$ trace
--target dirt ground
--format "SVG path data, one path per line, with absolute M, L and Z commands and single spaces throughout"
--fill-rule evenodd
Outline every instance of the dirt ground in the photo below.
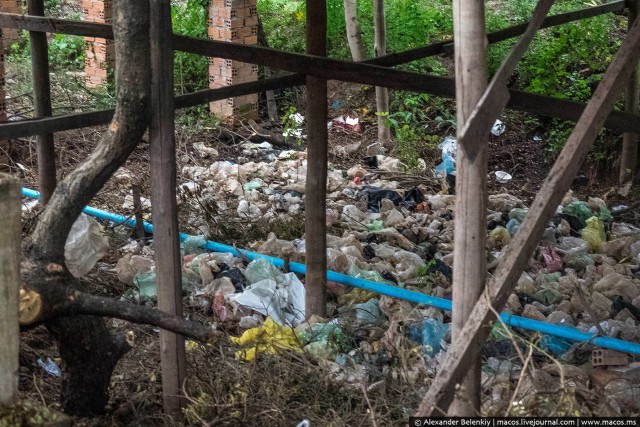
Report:
M 402 376 L 386 373 L 388 380 L 383 388 L 347 389 L 323 378 L 316 363 L 298 355 L 260 358 L 255 364 L 234 360 L 234 348 L 226 339 L 210 347 L 189 343 L 187 355 L 189 370 L 186 382 L 188 409 L 184 420 L 180 422 L 162 416 L 161 387 L 157 329 L 108 319 L 118 333 L 128 333 L 136 344 L 117 366 L 112 379 L 110 404 L 103 416 L 91 419 L 74 419 L 76 426 L 224 425 L 253 425 L 256 420 L 262 425 L 294 426 L 305 418 L 319 419 L 316 425 L 375 425 L 370 412 L 375 411 L 379 425 L 401 425 L 422 396 L 429 380 L 423 379 L 422 387 L 403 383 Z M 530 203 L 550 167 L 542 141 L 535 141 L 531 130 L 513 128 L 509 126 L 501 137 L 491 137 L 489 143 L 489 193 L 508 192 Z M 55 341 L 43 326 L 21 334 L 20 383 L 21 397 L 58 409 L 60 379 L 45 372 L 37 363 L 38 359 L 57 358 Z M 56 148 L 59 177 L 84 158 L 100 137 L 102 128 L 90 128 L 56 134 Z M 126 237 L 110 230 L 111 251 L 83 281 L 92 292 L 117 298 L 125 292 L 126 286 L 119 282 L 113 267 L 119 256 L 116 249 L 126 243 Z M 202 162 L 194 156 L 193 143 L 202 141 L 219 150 L 219 159 L 234 160 L 240 154 L 237 146 L 219 142 L 214 129 L 202 129 L 194 133 L 189 129 L 177 128 L 178 159 L 181 164 Z M 347 156 L 336 156 L 332 149 L 330 161 L 337 166 L 351 166 L 363 160 L 365 147 L 376 139 L 375 116 L 371 114 L 362 117 L 365 126 L 363 134 L 333 128 L 329 133 L 329 147 L 343 146 L 358 141 L 364 141 L 362 150 Z M 12 170 L 21 174 L 26 187 L 37 188 L 35 148 L 33 141 L 14 141 L 12 149 Z M 142 188 L 142 196 L 150 198 L 147 142 L 138 147 L 125 166 Z M 90 204 L 118 213 L 122 198 L 117 193 L 125 188 L 122 182 L 113 179 Z M 575 192 L 602 197 L 611 187 L 611 182 L 601 179 L 592 180 L 573 187 Z M 356 86 L 348 90 L 354 96 L 349 104 L 371 105 L 371 92 Z M 507 184 L 498 184 L 492 171 L 508 171 L 514 178 Z M 439 153 L 434 149 L 425 160 L 429 171 L 439 162 Z M 344 97 L 345 86 L 330 85 L 332 98 Z M 219 326 L 234 336 L 239 332 L 237 325 L 232 322 Z M 188 314 L 195 319 L 207 320 L 196 310 L 188 307 Z M 25 222 L 25 234 L 33 226 L 35 218 L 31 217 Z M 333 117 L 350 111 L 329 111 Z

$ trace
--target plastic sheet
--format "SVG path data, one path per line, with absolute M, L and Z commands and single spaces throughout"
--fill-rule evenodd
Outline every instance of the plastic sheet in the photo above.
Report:
M 64 251 L 65 255 L 65 264 L 74 277 L 81 277 L 88 273 L 105 254 L 108 248 L 108 243 L 107 239 L 102 233 L 102 228 L 95 219 L 83 213 L 82 212 L 73 225 L 66 240 Z
M 237 359 L 253 360 L 258 353 L 276 354 L 281 351 L 289 350 L 298 352 L 302 352 L 299 341 L 294 331 L 291 327 L 283 326 L 275 322 L 272 318 L 268 317 L 262 325 L 258 327 L 249 329 L 243 333 L 240 337 L 229 337 L 233 342 L 243 347 L 243 349 L 237 351 L 235 355 Z

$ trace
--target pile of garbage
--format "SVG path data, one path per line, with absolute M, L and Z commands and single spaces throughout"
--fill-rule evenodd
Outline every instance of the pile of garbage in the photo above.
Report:
M 418 305 L 329 281 L 328 318 L 305 319 L 305 278 L 278 269 L 265 259 L 247 260 L 230 254 L 203 251 L 207 235 L 189 238 L 183 245 L 183 287 L 188 303 L 217 322 L 232 322 L 245 332 L 233 338 L 239 359 L 251 360 L 259 353 L 276 354 L 281 351 L 305 352 L 316 358 L 333 379 L 356 385 L 381 381 L 388 375 L 401 375 L 390 367 L 401 357 L 406 379 L 417 382 L 434 375 L 450 343 L 450 314 L 433 307 Z M 329 270 L 450 300 L 452 292 L 454 195 L 434 193 L 433 188 L 424 184 L 406 189 L 379 171 L 401 172 L 403 166 L 397 159 L 379 155 L 367 160 L 378 168 L 358 164 L 346 170 L 330 168 L 327 189 L 328 194 L 327 225 L 344 230 L 342 235 L 327 235 L 327 257 Z M 569 193 L 547 226 L 539 246 L 509 298 L 504 312 L 631 342 L 640 342 L 640 227 L 615 221 L 614 213 L 623 206 L 608 207 L 602 199 L 577 200 Z M 242 162 L 214 161 L 209 167 L 183 167 L 183 175 L 189 178 L 181 187 L 246 220 L 286 218 L 303 210 L 307 160 L 304 152 L 275 150 L 268 144 L 246 143 Z M 563 387 L 589 389 L 592 344 L 571 342 L 551 335 L 528 333 L 497 324 L 484 350 L 483 387 L 491 392 L 487 405 L 501 405 L 513 390 L 503 384 L 518 380 L 526 366 L 517 356 L 530 346 L 535 357 L 548 355 L 566 364 L 561 376 L 555 363 L 543 363 L 519 385 L 520 404 L 525 405 L 537 392 Z M 506 253 L 528 211 L 524 202 L 505 192 L 488 196 L 486 257 L 489 276 Z M 116 267 L 117 277 L 131 288 L 122 298 L 151 303 L 156 296 L 153 248 L 133 242 L 121 249 L 123 254 Z M 250 249 L 258 253 L 305 263 L 305 239 L 282 240 L 272 233 L 266 240 L 252 243 Z M 614 381 L 604 386 L 609 404 L 618 415 L 640 411 L 640 388 L 623 386 Z M 206 224 L 197 216 L 195 202 L 192 226 L 206 231 Z M 443 160 L 443 170 L 449 173 L 452 165 Z

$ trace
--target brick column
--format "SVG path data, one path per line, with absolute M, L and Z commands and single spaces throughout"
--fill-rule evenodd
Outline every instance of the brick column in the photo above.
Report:
M 115 46 L 112 40 L 108 40 L 91 37 L 85 37 L 85 49 L 86 47 L 85 63 L 86 87 L 91 88 L 97 87 L 107 82 L 109 76 L 108 71 L 114 67 L 115 63 Z M 83 10 L 84 20 L 88 22 L 107 23 L 112 23 L 112 4 L 113 0 L 83 0 Z
M 211 0 L 209 11 L 208 30 L 209 38 L 213 40 L 225 41 L 255 46 L 258 42 L 258 19 L 256 5 L 258 0 Z M 216 58 L 210 58 L 209 73 L 209 88 L 218 88 L 235 84 L 256 81 L 258 74 L 258 66 L 241 62 Z M 225 119 L 251 118 L 258 119 L 258 94 L 253 94 L 240 97 L 213 102 L 210 106 L 211 112 Z
M 21 14 L 26 13 L 27 5 L 25 0 L 0 0 L 0 11 L 8 13 Z M 20 34 L 20 31 L 16 29 L 9 29 L 7 28 L 2 30 L 3 34 L 3 48 L 9 49 L 11 45 L 22 42 L 23 40 Z

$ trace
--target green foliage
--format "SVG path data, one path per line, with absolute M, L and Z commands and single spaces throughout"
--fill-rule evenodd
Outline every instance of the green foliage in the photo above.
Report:
M 400 127 L 396 127 L 395 132 L 397 143 L 397 150 L 396 152 L 399 159 L 406 165 L 409 170 L 415 170 L 419 166 L 418 145 L 421 139 L 420 135 L 416 132 L 415 128 L 405 124 Z
M 296 135 L 299 126 L 298 122 L 295 118 L 297 110 L 294 106 L 290 106 L 285 112 L 282 118 L 283 130 L 283 135 Z M 297 135 L 297 144 L 300 146 L 302 143 L 301 137 Z
M 305 20 L 306 10 L 304 1 L 296 0 L 259 0 L 257 6 L 270 47 L 277 49 L 301 53 L 305 51 Z
M 208 60 L 205 56 L 176 51 L 174 57 L 174 79 L 177 93 L 186 93 L 206 88 L 208 83 Z M 204 0 L 186 0 L 186 2 L 176 2 L 172 4 L 171 9 L 174 32 L 182 35 L 199 38 L 207 38 L 207 11 L 208 1 Z
M 84 66 L 85 45 L 83 37 L 60 34 L 56 34 L 48 40 L 49 58 L 49 64 L 51 69 L 55 71 L 62 70 L 82 70 Z M 22 33 L 23 42 L 14 44 L 10 46 L 10 53 L 6 59 L 11 62 L 26 62 L 30 63 L 31 47 L 28 32 L 24 31 Z
M 51 69 L 69 69 L 80 70 L 84 69 L 85 45 L 83 37 L 60 34 L 55 34 L 49 41 L 49 56 Z
M 619 43 L 610 41 L 609 33 L 613 18 L 609 16 L 602 16 L 591 20 L 567 24 L 546 32 L 534 43 L 518 69 L 518 79 L 530 92 L 545 94 L 551 96 L 579 101 L 586 101 L 590 97 L 593 87 L 600 79 L 600 73 L 604 71 L 610 62 Z

